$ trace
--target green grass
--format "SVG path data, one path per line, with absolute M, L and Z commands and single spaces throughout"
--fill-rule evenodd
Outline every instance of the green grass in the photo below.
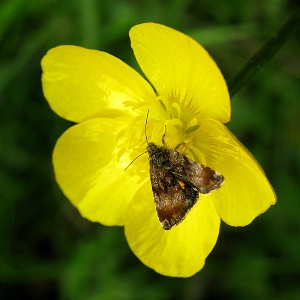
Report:
M 162 277 L 143 265 L 131 252 L 124 237 L 123 228 L 102 226 L 83 219 L 62 194 L 54 179 L 51 160 L 52 150 L 57 139 L 70 124 L 51 111 L 42 93 L 40 60 L 49 48 L 62 44 L 72 44 L 106 51 L 137 67 L 129 42 L 128 31 L 133 24 L 149 21 L 158 22 L 178 29 L 194 37 L 206 47 L 220 67 L 227 81 L 234 77 L 242 67 L 277 31 L 295 10 L 297 2 L 284 0 L 253 1 L 191 0 L 158 1 L 92 0 L 47 0 L 43 1 L 25 0 L 3 0 L 0 5 L 0 224 L 0 299 L 83 299 L 87 300 L 136 299 L 300 299 L 299 281 L 300 265 L 300 184 L 300 105 L 299 96 L 300 54 L 299 29 L 295 31 L 276 55 L 235 94 L 232 100 L 232 121 L 227 125 L 241 141 L 247 146 L 262 165 L 278 196 L 278 203 L 246 228 L 233 228 L 222 223 L 220 237 L 203 270 L 191 278 L 185 279 Z

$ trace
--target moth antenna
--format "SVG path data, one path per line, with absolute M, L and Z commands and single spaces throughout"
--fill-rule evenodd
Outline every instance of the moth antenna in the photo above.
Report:
M 146 132 L 148 120 L 149 111 L 148 109 L 147 113 L 145 125 L 145 135 L 147 144 L 149 144 L 147 136 L 147 130 Z M 148 152 L 146 151 L 140 154 L 131 161 L 131 163 L 123 170 L 125 171 L 131 166 L 134 161 L 142 155 Z
M 148 119 L 149 111 L 148 109 L 147 113 L 145 125 L 145 135 L 147 144 L 149 144 L 147 136 L 147 127 Z
M 131 166 L 134 161 L 142 155 L 148 152 L 146 151 L 140 154 L 131 161 L 130 164 L 123 170 L 125 171 Z

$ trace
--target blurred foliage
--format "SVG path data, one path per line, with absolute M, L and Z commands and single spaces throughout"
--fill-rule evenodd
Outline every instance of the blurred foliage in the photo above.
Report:
M 300 106 L 299 101 L 300 47 L 298 30 L 270 62 L 258 74 L 232 98 L 232 120 L 228 126 L 251 151 L 262 165 L 278 196 L 278 204 L 244 228 L 233 228 L 222 223 L 220 237 L 203 270 L 191 278 L 185 279 L 163 277 L 143 265 L 131 252 L 124 237 L 123 228 L 102 226 L 83 219 L 62 194 L 55 182 L 51 162 L 51 154 L 56 140 L 70 124 L 56 116 L 50 109 L 42 94 L 40 60 L 49 48 L 62 44 L 73 44 L 107 51 L 137 68 L 128 38 L 128 29 L 135 24 L 148 21 L 161 23 L 178 29 L 192 36 L 205 46 L 217 62 L 227 80 L 233 77 L 250 57 L 254 55 L 276 31 L 296 8 L 298 1 L 278 0 L 227 0 L 165 0 L 109 0 L 46 0 L 42 1 L 26 0 L 1 0 L 0 8 L 0 217 L 0 299 L 105 299 L 300 299 L 299 279 L 300 269 L 300 150 Z

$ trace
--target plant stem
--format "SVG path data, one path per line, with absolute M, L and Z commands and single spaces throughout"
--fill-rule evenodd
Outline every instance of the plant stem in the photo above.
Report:
M 296 10 L 271 39 L 250 59 L 246 63 L 242 68 L 234 77 L 229 80 L 228 85 L 229 92 L 231 97 L 244 85 L 254 76 L 257 71 L 264 66 L 264 64 L 268 62 L 285 43 L 292 34 L 298 27 L 300 23 L 300 8 L 297 8 Z

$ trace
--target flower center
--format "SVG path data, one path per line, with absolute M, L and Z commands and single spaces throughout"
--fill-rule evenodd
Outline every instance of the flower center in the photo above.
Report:
M 118 138 L 122 140 L 118 148 L 118 157 L 120 158 L 125 156 L 128 160 L 128 164 L 146 150 L 147 145 L 146 140 L 146 135 L 149 143 L 152 142 L 158 145 L 162 145 L 162 138 L 165 133 L 164 139 L 168 148 L 174 149 L 180 142 L 186 144 L 182 149 L 187 150 L 183 153 L 193 158 L 195 156 L 200 159 L 201 153 L 194 153 L 193 148 L 195 134 L 200 125 L 197 119 L 197 109 L 192 105 L 192 101 L 179 101 L 175 99 L 158 96 L 152 103 L 148 103 L 135 109 L 137 115 L 128 120 L 126 129 L 119 133 Z M 130 167 L 126 172 L 130 169 L 142 176 L 148 176 L 148 155 L 141 155 Z M 149 109 L 148 118 L 146 121 L 147 111 Z

